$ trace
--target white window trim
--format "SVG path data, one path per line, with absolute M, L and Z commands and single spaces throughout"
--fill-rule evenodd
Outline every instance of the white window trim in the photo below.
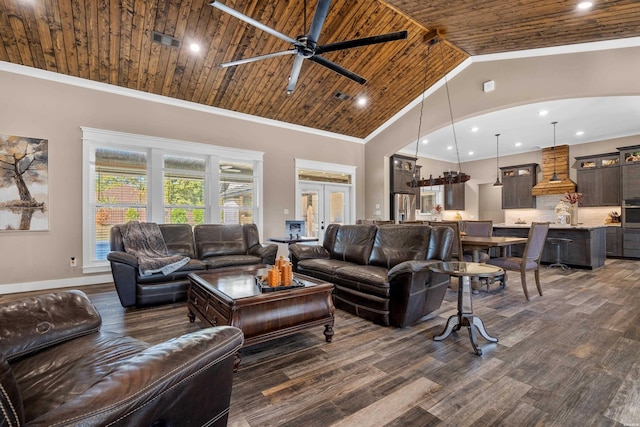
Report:
M 296 218 L 301 218 L 301 192 L 299 178 L 300 170 L 311 170 L 345 174 L 351 176 L 350 184 L 342 184 L 351 188 L 348 224 L 355 224 L 356 198 L 356 175 L 357 167 L 348 165 L 330 163 L 301 159 L 295 159 L 295 212 Z
M 83 197 L 82 208 L 83 230 L 83 264 L 82 269 L 83 273 L 93 273 L 110 271 L 109 261 L 91 263 L 91 253 L 95 240 L 91 223 L 94 219 L 90 208 L 92 199 L 93 185 L 91 181 L 91 155 L 95 152 L 95 148 L 106 146 L 133 149 L 148 149 L 151 156 L 162 156 L 164 152 L 196 153 L 201 156 L 207 156 L 208 166 L 214 165 L 220 161 L 255 162 L 254 175 L 257 180 L 254 198 L 254 220 L 259 230 L 263 230 L 263 211 L 261 199 L 263 192 L 263 166 L 264 152 L 226 147 L 194 142 L 85 127 L 81 127 L 83 144 L 82 191 Z M 210 191 L 205 202 L 209 204 L 211 216 L 204 220 L 209 223 L 214 219 L 219 218 L 219 199 L 218 188 L 207 181 Z M 157 189 L 149 182 L 150 203 L 163 205 L 163 200 L 162 188 Z M 164 222 L 163 209 L 151 209 L 152 221 Z M 207 178 L 217 181 L 219 177 L 218 169 L 213 167 Z M 159 168 L 150 171 L 152 177 L 158 173 L 162 175 L 163 171 Z

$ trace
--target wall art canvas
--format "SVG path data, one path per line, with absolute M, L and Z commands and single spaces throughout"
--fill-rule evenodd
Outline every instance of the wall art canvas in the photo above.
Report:
M 29 230 L 48 230 L 48 140 L 44 139 L 0 134 L 0 231 Z

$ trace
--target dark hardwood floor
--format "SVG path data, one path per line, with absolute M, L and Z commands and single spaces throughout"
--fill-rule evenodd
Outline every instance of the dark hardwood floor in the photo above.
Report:
M 335 336 L 332 343 L 325 343 L 322 327 L 285 338 L 242 349 L 240 370 L 235 374 L 229 426 L 429 426 L 433 425 L 462 426 L 624 426 L 640 426 L 640 262 L 608 259 L 605 267 L 597 270 L 542 270 L 544 297 L 538 297 L 531 273 L 529 277 L 530 303 L 524 299 L 518 275 L 511 273 L 506 290 L 483 291 L 474 297 L 474 312 L 482 318 L 490 334 L 499 338 L 499 344 L 490 344 L 479 337 L 484 353 L 481 358 L 473 354 L 466 329 L 439 343 L 431 338 L 440 333 L 448 317 L 455 312 L 456 293 L 449 291 L 441 308 L 432 316 L 406 329 L 382 327 L 340 311 L 336 312 Z M 189 324 L 185 303 L 142 309 L 122 309 L 111 284 L 82 288 L 92 299 L 104 318 L 103 329 L 120 331 L 151 343 L 155 343 L 201 328 L 200 322 Z M 26 294 L 0 295 L 0 301 L 18 298 Z

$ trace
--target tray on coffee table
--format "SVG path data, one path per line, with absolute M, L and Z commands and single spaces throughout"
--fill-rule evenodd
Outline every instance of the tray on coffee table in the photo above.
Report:
M 291 285 L 270 286 L 267 281 L 263 281 L 261 276 L 255 276 L 256 284 L 263 293 L 270 292 L 285 290 L 296 288 L 305 287 L 305 284 L 295 277 L 293 279 Z

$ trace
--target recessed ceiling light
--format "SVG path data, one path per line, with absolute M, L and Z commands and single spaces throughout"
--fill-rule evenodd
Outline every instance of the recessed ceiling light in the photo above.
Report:
M 447 150 L 452 150 L 453 148 L 453 146 L 447 146 Z
M 479 128 L 476 126 L 475 126 L 471 128 L 471 131 L 474 132 L 478 132 Z
M 428 142 L 428 139 L 423 139 L 422 142 L 422 144 L 428 144 L 429 140 Z
M 581 10 L 585 10 L 590 9 L 593 5 L 593 3 L 588 1 L 579 2 L 577 8 Z
M 584 131 L 577 131 L 576 134 L 576 136 L 580 136 L 584 135 Z
M 367 98 L 362 96 L 357 99 L 357 104 L 362 107 L 366 106 L 368 101 Z
M 473 151 L 469 151 L 468 153 L 469 155 L 473 155 L 475 153 Z
M 537 113 L 541 116 L 546 116 L 548 114 L 548 110 L 542 110 Z
M 514 144 L 517 148 L 518 147 L 522 146 L 522 143 L 521 142 L 517 142 Z
M 190 50 L 194 52 L 196 52 L 200 51 L 200 46 L 198 44 L 194 43 L 193 43 L 191 44 L 190 45 Z

